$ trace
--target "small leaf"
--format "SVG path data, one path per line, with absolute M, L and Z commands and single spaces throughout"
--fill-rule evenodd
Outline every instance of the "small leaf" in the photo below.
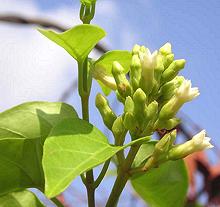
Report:
M 126 70 L 123 72 L 127 73 L 130 69 L 131 57 L 132 57 L 130 52 L 128 51 L 118 50 L 114 50 L 106 53 L 97 60 L 94 64 L 93 74 L 94 74 L 95 78 L 100 74 L 103 76 L 108 76 L 113 77 L 112 72 L 112 64 L 114 61 L 118 61 L 123 67 Z M 101 84 L 100 83 L 100 81 L 98 81 L 98 82 L 100 85 L 104 93 L 107 95 L 110 93 L 110 89 L 102 83 Z M 101 80 L 101 78 L 98 78 L 98 80 L 100 80 Z
M 113 76 L 112 73 L 112 64 L 114 61 L 118 61 L 123 67 L 126 70 L 123 72 L 127 73 L 128 72 L 130 68 L 131 60 L 132 57 L 130 52 L 129 51 L 121 50 L 115 50 L 107 52 L 103 55 L 94 63 L 96 69 L 97 68 L 102 68 L 108 75 Z
M 83 4 L 89 5 L 96 2 L 96 0 L 81 0 L 79 1 Z
M 147 204 L 152 207 L 182 207 L 184 203 L 186 196 L 188 184 L 188 179 L 186 169 L 183 160 L 179 160 L 177 161 L 170 161 L 163 164 L 158 167 L 160 168 L 155 168 L 143 175 L 134 176 L 131 180 L 132 185 L 134 189 Z
M 111 157 L 118 151 L 122 148 L 120 147 L 114 147 L 109 144 L 107 139 L 104 134 L 96 128 L 87 122 L 79 119 L 67 119 L 60 123 L 52 130 L 50 135 L 44 144 L 43 165 L 45 176 L 45 192 L 48 197 L 53 197 L 57 195 L 65 189 L 72 181 L 75 177 L 92 168 L 104 162 Z
M 51 30 L 47 30 L 39 29 L 40 32 L 52 41 L 54 42 L 65 49 L 71 56 L 79 62 L 83 61 L 85 58 L 91 51 L 98 42 L 106 35 L 105 31 L 101 28 L 97 26 L 84 24 L 85 25 L 79 25 L 72 28 L 62 33 L 57 33 Z
M 0 170 L 0 195 L 17 190 L 33 187 L 43 190 L 44 186 L 44 178 L 41 161 L 43 148 L 42 146 L 52 127 L 64 119 L 72 117 L 77 117 L 75 110 L 69 105 L 62 103 L 36 102 L 30 102 L 15 107 L 4 112 L 0 113 Z
M 44 206 L 35 195 L 35 194 L 27 190 L 23 190 L 25 191 L 21 191 L 9 193 L 5 195 L 0 197 L 0 207 L 44 207 Z

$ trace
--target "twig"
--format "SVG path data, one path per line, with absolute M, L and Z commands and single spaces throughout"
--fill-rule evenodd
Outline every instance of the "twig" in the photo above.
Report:
M 68 28 L 65 27 L 60 25 L 60 24 L 55 23 L 55 22 L 44 19 L 38 18 L 27 17 L 15 14 L 6 15 L 0 14 L 0 21 L 5 22 L 18 24 L 31 25 L 38 25 L 47 28 L 51 28 L 62 32 L 68 29 Z M 108 51 L 104 46 L 99 43 L 94 47 L 99 51 L 99 52 L 104 53 Z

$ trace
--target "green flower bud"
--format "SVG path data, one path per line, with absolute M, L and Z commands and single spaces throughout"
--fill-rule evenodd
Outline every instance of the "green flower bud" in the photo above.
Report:
M 154 167 L 156 167 L 161 164 L 168 160 L 168 154 L 173 145 L 174 142 L 176 138 L 176 130 L 173 130 L 173 131 L 163 136 L 161 140 L 159 140 L 155 147 L 154 151 L 152 155 L 147 161 L 143 168 L 144 170 L 148 170 Z
M 123 137 L 123 136 L 127 130 L 125 128 L 123 122 L 122 116 L 119 116 L 114 122 L 112 127 L 112 131 L 114 135 L 115 138 L 118 138 Z
M 154 76 L 155 80 L 159 82 L 160 78 L 161 78 L 161 74 L 162 74 L 164 70 L 163 57 L 162 55 L 158 54 L 156 58 L 156 64 L 154 72 Z
M 144 110 L 146 102 L 146 95 L 142 89 L 140 88 L 138 88 L 135 92 L 133 96 L 134 105 L 134 109 L 137 113 L 141 112 L 141 114 L 143 110 Z
M 166 56 L 164 56 L 163 63 L 165 68 L 167 68 L 174 60 L 174 54 L 172 53 Z
M 132 132 L 133 132 L 135 131 L 136 127 L 137 124 L 135 119 L 132 113 L 126 112 L 128 113 L 125 113 L 123 122 L 126 129 Z
M 187 80 L 184 80 L 180 87 L 177 89 L 174 95 L 162 108 L 160 112 L 159 117 L 161 119 L 170 119 L 174 117 L 183 104 L 192 100 L 198 96 L 199 95 L 199 91 L 198 88 L 191 88 L 191 81 Z
M 146 101 L 146 96 L 143 90 L 139 88 L 139 89 L 136 90 L 133 96 L 134 106 L 134 114 L 135 118 L 139 124 L 140 126 L 141 127 L 144 123 L 145 116 L 144 118 L 143 113 L 145 109 Z
M 185 64 L 185 60 L 183 59 L 179 59 L 181 60 L 176 60 L 172 62 L 169 66 L 163 73 L 161 79 L 162 77 L 162 82 L 165 83 L 163 82 L 167 82 L 171 80 L 177 75 L 180 70 L 184 68 Z
M 129 82 L 126 77 L 125 72 L 124 74 L 124 69 L 120 64 L 119 62 L 115 61 L 114 60 L 112 67 L 112 73 L 115 79 L 117 85 L 118 91 L 123 98 L 124 96 L 124 98 L 130 95 L 131 95 L 132 90 Z
M 155 146 L 154 156 L 155 155 L 160 156 L 164 153 L 170 152 L 169 151 L 173 145 L 174 142 L 176 138 L 177 133 L 176 130 L 174 130 L 169 133 L 168 133 L 161 138 Z
M 202 130 L 202 131 L 194 136 L 193 137 L 192 139 L 182 144 L 176 145 L 169 151 L 168 158 L 172 160 L 175 160 L 183 158 L 195 152 L 201 151 L 207 149 L 212 148 L 213 146 L 210 142 L 211 139 L 208 137 L 206 137 L 206 133 L 205 130 Z
M 136 54 L 132 56 L 132 59 L 130 69 L 130 80 L 132 87 L 134 91 L 138 89 L 139 88 L 139 84 L 141 76 L 141 63 L 139 58 L 137 54 Z
M 170 43 L 168 41 L 166 44 L 162 46 L 159 50 L 160 53 L 165 56 L 171 54 L 172 52 L 172 47 Z
M 145 46 L 141 46 L 140 48 L 140 52 L 145 53 L 146 53 L 147 49 Z
M 124 108 L 124 113 L 129 112 L 129 113 L 133 113 L 134 109 L 134 103 L 131 97 L 129 96 L 127 97 L 126 98 Z
M 156 117 L 157 119 L 158 111 L 158 105 L 157 101 L 154 101 L 150 103 L 147 107 L 147 119 L 150 120 L 155 120 Z
M 141 47 L 140 46 L 140 45 L 135 44 L 132 50 L 132 55 L 137 55 L 139 52 Z
M 163 101 L 169 100 L 175 93 L 176 91 L 180 86 L 183 82 L 185 80 L 183 76 L 176 76 L 173 80 L 166 83 L 162 86 L 159 92 L 159 94 L 161 94 L 160 100 Z
M 117 117 L 110 107 L 108 102 L 106 98 L 101 94 L 99 94 L 101 93 L 97 94 L 95 103 L 102 117 L 104 123 L 111 131 L 114 121 L 115 121 Z
M 174 129 L 179 123 L 180 125 L 181 120 L 177 118 L 172 118 L 174 119 L 164 120 L 158 120 L 155 125 L 156 125 L 155 128 L 158 129 L 165 129 L 169 130 Z

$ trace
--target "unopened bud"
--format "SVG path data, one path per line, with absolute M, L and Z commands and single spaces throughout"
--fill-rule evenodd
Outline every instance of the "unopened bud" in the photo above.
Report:
M 151 54 L 151 53 L 148 48 L 145 53 L 141 54 L 139 54 L 141 62 L 142 69 L 140 82 L 140 86 L 144 91 L 147 95 L 151 92 L 153 88 L 154 74 L 154 70 L 156 66 L 157 51 Z
M 180 70 L 184 68 L 185 64 L 185 60 L 183 59 L 179 59 L 181 60 L 176 60 L 172 62 L 169 66 L 163 73 L 161 79 L 162 77 L 162 82 L 167 82 L 173 79 L 177 75 Z
M 150 103 L 147 108 L 147 119 L 152 120 L 156 118 L 158 113 L 158 105 L 157 101 L 154 101 Z
M 136 121 L 132 113 L 126 112 L 128 113 L 125 113 L 123 122 L 126 129 L 132 131 L 130 132 L 134 132 L 137 124 L 136 123 L 135 125 Z
M 132 56 L 132 59 L 130 69 L 130 80 L 132 87 L 134 91 L 138 89 L 136 88 L 139 88 L 139 86 L 141 75 L 141 63 L 139 58 L 137 54 L 136 54 Z
M 112 127 L 112 131 L 114 135 L 116 138 L 120 137 L 124 134 L 126 130 L 124 126 L 122 117 L 120 115 L 114 122 Z
M 133 113 L 134 109 L 134 103 L 131 97 L 129 96 L 127 97 L 126 98 L 124 108 L 124 113 L 129 112 L 129 113 Z
M 117 88 L 117 86 L 115 80 L 112 76 L 107 75 L 104 71 L 105 71 L 102 67 L 98 66 L 95 66 L 92 71 L 92 75 L 94 79 L 95 77 L 95 79 L 100 81 L 103 84 L 113 90 L 116 90 Z
M 165 129 L 169 130 L 174 129 L 179 123 L 180 125 L 181 120 L 177 118 L 172 118 L 174 119 L 164 120 L 159 120 L 156 122 L 156 126 L 154 126 L 158 129 Z
M 167 68 L 174 60 L 174 54 L 172 53 L 166 56 L 164 56 L 164 62 L 163 63 L 165 68 Z
M 176 91 L 180 86 L 183 82 L 185 80 L 183 76 L 176 76 L 173 80 L 166 83 L 162 86 L 159 93 L 161 94 L 161 99 L 164 101 L 168 100 L 174 95 Z
M 133 96 L 134 106 L 134 113 L 135 119 L 139 122 L 137 123 L 142 124 L 144 121 L 143 110 L 144 112 L 146 101 L 146 96 L 143 90 L 139 88 L 139 89 L 136 90 Z
M 124 98 L 130 95 L 131 95 L 132 90 L 129 82 L 126 77 L 124 70 L 124 69 L 120 64 L 119 62 L 115 61 L 114 60 L 112 67 L 112 73 L 115 79 L 117 85 L 118 91 L 123 98 L 124 96 Z
M 168 42 L 160 48 L 159 51 L 161 54 L 166 56 L 167 55 L 171 54 L 172 52 L 172 47 L 170 43 Z
M 141 46 L 140 48 L 140 52 L 145 53 L 146 53 L 147 49 L 145 46 Z
M 199 95 L 199 91 L 198 88 L 191 88 L 191 81 L 187 80 L 184 80 L 180 87 L 177 89 L 174 95 L 162 108 L 160 112 L 159 117 L 161 119 L 170 119 L 174 117 L 183 104 L 192 100 L 198 96 Z
M 176 130 L 173 130 L 173 131 L 163 136 L 161 140 L 159 140 L 155 147 L 154 151 L 152 155 L 148 160 L 144 166 L 144 170 L 147 170 L 157 166 L 168 160 L 168 154 L 173 145 L 174 142 L 176 138 Z
M 156 81 L 159 81 L 162 73 L 163 73 L 164 70 L 163 57 L 162 55 L 158 54 L 156 60 L 156 64 L 154 72 L 154 76 Z
M 96 100 L 96 106 L 98 109 L 102 117 L 104 123 L 111 131 L 112 127 L 112 126 L 117 117 L 110 107 L 108 102 L 106 98 L 99 93 L 98 95 L 97 93 Z
M 202 131 L 194 136 L 193 137 L 192 139 L 182 144 L 177 145 L 172 148 L 169 152 L 169 159 L 174 160 L 183 158 L 195 152 L 201 151 L 207 149 L 212 148 L 213 146 L 210 142 L 211 139 L 210 138 L 205 136 L 206 134 L 205 130 Z
M 135 44 L 132 50 L 132 55 L 137 55 L 139 52 L 141 47 L 140 46 L 140 45 Z

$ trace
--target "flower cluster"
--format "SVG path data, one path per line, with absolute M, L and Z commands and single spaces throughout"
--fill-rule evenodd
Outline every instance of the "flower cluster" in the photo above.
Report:
M 112 65 L 112 74 L 115 82 L 106 83 L 107 79 L 102 83 L 108 85 L 114 85 L 113 89 L 116 90 L 117 99 L 124 104 L 124 111 L 122 115 L 117 117 L 110 107 L 105 97 L 100 94 L 97 95 L 96 100 L 96 105 L 100 112 L 106 126 L 115 133 L 120 129 L 122 134 L 129 130 L 132 139 L 137 139 L 141 137 L 149 136 L 158 130 L 165 129 L 170 130 L 176 127 L 181 121 L 175 116 L 183 104 L 192 100 L 198 96 L 199 92 L 198 88 L 192 88 L 190 80 L 185 80 L 184 76 L 178 76 L 179 71 L 185 67 L 185 60 L 183 59 L 174 60 L 174 55 L 172 51 L 170 43 L 167 43 L 158 50 L 151 53 L 149 49 L 143 46 L 135 45 L 132 51 L 132 58 L 129 73 L 125 74 L 125 70 L 119 62 L 115 61 Z M 166 153 L 166 158 L 173 159 L 177 156 L 181 158 L 195 151 L 203 150 L 212 146 L 209 142 L 209 138 L 199 138 L 205 136 L 203 131 L 194 138 L 190 141 L 185 143 L 182 145 L 173 147 L 173 143 L 169 142 L 169 149 Z M 185 148 L 189 148 L 188 149 L 184 151 Z

